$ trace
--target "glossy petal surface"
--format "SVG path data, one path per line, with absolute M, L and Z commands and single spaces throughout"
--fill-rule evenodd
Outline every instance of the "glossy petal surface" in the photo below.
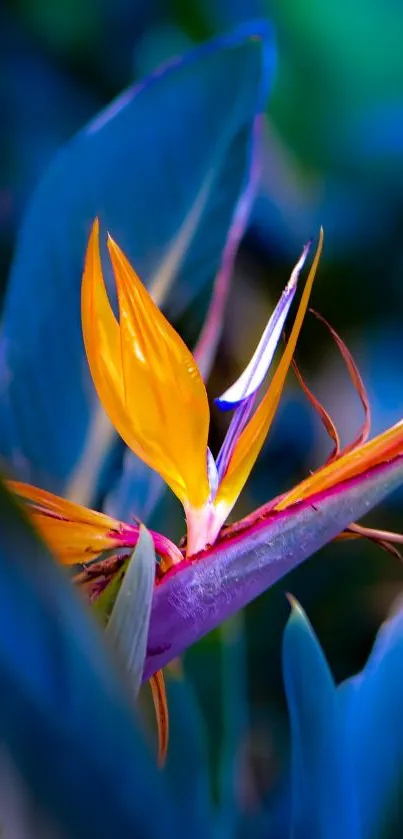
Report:
M 93 380 L 104 407 L 115 427 L 131 449 L 162 476 L 182 501 L 188 501 L 195 506 L 202 506 L 209 494 L 206 458 L 209 417 L 209 408 L 205 387 L 191 353 L 153 301 L 122 252 L 111 238 L 108 243 L 118 291 L 120 320 L 118 325 L 107 298 L 99 252 L 98 224 L 95 223 L 89 244 L 82 289 L 82 314 L 84 341 Z

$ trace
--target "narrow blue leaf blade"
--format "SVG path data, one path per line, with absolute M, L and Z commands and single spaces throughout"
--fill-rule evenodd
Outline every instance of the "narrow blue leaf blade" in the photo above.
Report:
M 131 690 L 135 698 L 138 693 L 142 680 L 146 654 L 152 599 L 155 581 L 156 558 L 152 536 L 142 524 L 140 528 L 139 540 L 129 562 L 106 628 L 106 634 L 127 673 Z
M 0 453 L 11 461 L 19 477 L 60 493 L 69 481 L 81 482 L 96 469 L 111 436 L 99 418 L 84 354 L 80 322 L 80 285 L 86 243 L 93 218 L 99 214 L 103 233 L 108 228 L 160 303 L 165 300 L 175 279 L 174 311 L 183 310 L 199 290 L 215 276 L 236 205 L 249 174 L 254 119 L 265 103 L 273 62 L 272 36 L 265 23 L 256 22 L 203 46 L 154 73 L 152 77 L 128 90 L 62 150 L 40 183 L 32 199 L 20 235 L 5 302 L 0 372 L 4 397 L 0 406 Z M 111 271 L 105 260 L 106 284 L 113 290 Z M 90 444 L 95 434 L 98 429 L 97 443 Z
M 240 820 L 240 810 L 239 791 L 241 787 L 243 748 L 246 740 L 248 729 L 247 668 L 246 651 L 246 641 L 244 627 L 244 618 L 242 612 L 231 617 L 221 628 L 220 636 L 221 666 L 222 730 L 222 740 L 220 745 L 218 786 L 219 803 L 217 825 L 217 837 L 230 839 L 238 832 Z
M 101 631 L 62 572 L 27 524 L 21 511 L 0 486 L 0 739 L 38 807 L 60 830 L 64 837 L 108 839 L 112 836 L 142 836 L 157 839 L 161 832 L 161 817 L 164 823 L 164 835 L 177 836 L 177 831 L 166 789 L 137 727 L 131 700 L 108 653 Z M 158 810 L 149 805 L 158 799 Z
M 164 672 L 169 712 L 169 744 L 165 775 L 172 799 L 177 805 L 181 829 L 178 835 L 183 836 L 188 835 L 195 839 L 204 839 L 211 836 L 213 813 L 210 785 L 206 727 L 193 686 L 182 672 L 172 672 L 167 668 Z
M 402 715 L 403 701 L 403 610 L 400 606 L 398 612 L 381 627 L 368 661 L 362 672 L 339 686 L 339 698 L 345 721 L 345 734 L 349 747 L 349 758 L 353 771 L 358 796 L 361 834 L 362 839 L 369 839 L 401 835 L 403 830 L 403 719 Z
M 350 780 L 339 705 L 335 684 L 320 646 L 302 609 L 296 603 L 286 626 L 283 642 L 283 674 L 290 719 L 291 739 L 291 836 L 295 839 L 338 839 L 342 836 L 348 839 L 358 839 L 355 805 L 355 792 Z
M 352 522 L 358 520 L 403 482 L 403 456 L 373 469 L 357 478 L 347 481 L 328 491 L 297 504 L 282 512 L 257 519 L 255 523 L 232 535 L 224 535 L 196 561 L 185 562 L 165 577 L 154 593 L 145 675 L 149 676 L 270 587 L 287 573 L 330 541 Z

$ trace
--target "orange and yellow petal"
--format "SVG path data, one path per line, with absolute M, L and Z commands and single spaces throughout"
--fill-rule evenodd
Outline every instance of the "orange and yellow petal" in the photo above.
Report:
M 403 420 L 373 439 L 329 463 L 316 471 L 289 492 L 284 495 L 274 509 L 282 510 L 294 503 L 305 499 L 314 494 L 330 489 L 343 481 L 356 477 L 370 469 L 395 458 L 403 454 Z
M 31 514 L 33 522 L 38 529 L 43 539 L 49 547 L 54 556 L 64 565 L 72 565 L 86 563 L 98 557 L 105 551 L 110 551 L 122 545 L 121 541 L 103 529 L 97 528 L 92 525 L 87 525 L 69 521 L 53 519 L 40 512 L 33 510 Z M 134 545 L 139 537 L 136 533 Z
M 96 219 L 90 237 L 86 255 L 81 294 L 81 311 L 83 336 L 87 358 L 94 385 L 105 409 L 112 422 L 127 443 L 132 431 L 125 405 L 123 375 L 121 353 L 121 342 L 119 325 L 110 304 L 103 277 L 99 245 L 99 223 Z
M 117 244 L 109 237 L 108 245 L 117 287 L 120 319 L 118 324 L 110 305 L 104 283 L 99 250 L 99 230 L 95 222 L 88 246 L 82 289 L 82 324 L 87 357 L 95 387 L 106 411 L 117 430 L 130 448 L 152 468 L 160 474 L 182 502 L 194 507 L 201 507 L 209 497 L 206 454 L 209 423 L 209 408 L 205 387 L 194 359 L 182 340 L 155 304 Z
M 26 508 L 34 525 L 56 558 L 63 564 L 68 565 L 89 562 L 104 552 L 125 547 L 134 547 L 137 543 L 139 530 L 137 526 L 122 523 L 102 513 L 88 509 L 39 488 L 15 481 L 9 481 L 7 486 L 27 504 Z
M 228 514 L 235 503 L 246 482 L 260 452 L 274 418 L 292 360 L 309 301 L 312 288 L 323 245 L 323 232 L 321 229 L 317 250 L 304 289 L 292 329 L 280 362 L 266 393 L 254 414 L 239 437 L 228 467 L 219 487 L 215 502 L 217 509 L 221 508 Z

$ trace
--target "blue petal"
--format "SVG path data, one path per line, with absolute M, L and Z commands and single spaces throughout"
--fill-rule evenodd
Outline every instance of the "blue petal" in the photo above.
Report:
M 263 108 L 272 74 L 273 56 L 271 37 L 265 22 L 240 27 L 236 32 L 198 48 L 183 59 L 177 59 L 125 93 L 63 149 L 41 181 L 31 201 L 19 239 L 4 309 L 4 325 L 0 356 L 0 377 L 4 395 L 0 409 L 0 453 L 11 461 L 19 477 L 60 492 L 87 481 L 85 502 L 92 493 L 92 479 L 111 440 L 110 428 L 100 418 L 85 359 L 80 324 L 80 287 L 85 247 L 92 221 L 96 214 L 115 237 L 160 302 L 167 297 L 174 279 L 177 284 L 173 301 L 170 295 L 170 314 L 186 307 L 198 291 L 215 276 L 238 198 L 242 193 L 250 166 L 252 126 L 257 112 Z M 108 284 L 112 288 L 110 271 L 106 271 Z
M 274 356 L 279 341 L 293 300 L 296 292 L 299 274 L 303 267 L 309 251 L 310 243 L 304 247 L 303 251 L 279 300 L 270 318 L 252 358 L 236 382 L 227 389 L 221 397 L 214 399 L 217 406 L 224 411 L 233 409 L 240 405 L 254 395 L 261 385 L 268 371 Z
M 304 248 L 300 258 L 297 263 L 274 311 L 266 327 L 254 354 L 251 360 L 237 381 L 219 398 L 214 400 L 221 410 L 236 409 L 217 458 L 218 477 L 221 481 L 226 472 L 237 442 L 253 411 L 257 391 L 261 385 L 270 367 L 272 361 L 292 303 L 296 292 L 299 274 L 305 262 L 310 246 L 310 242 Z
M 291 778 L 292 782 L 291 833 L 293 839 L 341 839 L 358 839 L 354 789 L 351 785 L 343 730 L 336 688 L 322 650 L 302 609 L 296 603 L 286 627 L 283 643 L 283 673 L 291 724 Z
M 402 805 L 403 785 L 403 612 L 401 607 L 397 614 L 380 629 L 371 656 L 362 672 L 339 687 L 339 695 L 341 706 L 344 713 L 346 738 L 349 744 L 349 758 L 353 769 L 358 796 L 362 839 L 371 839 L 375 836 L 403 835 L 403 809 Z
M 165 836 L 178 836 L 174 813 L 161 777 L 136 725 L 131 698 L 108 656 L 104 640 L 88 610 L 84 608 L 69 582 L 26 523 L 20 510 L 0 486 L 0 739 L 35 802 L 67 839 L 86 839 L 90 836 L 105 839 L 115 836 L 141 836 L 145 839 L 159 839 L 163 819 Z M 157 799 L 158 809 L 149 805 Z

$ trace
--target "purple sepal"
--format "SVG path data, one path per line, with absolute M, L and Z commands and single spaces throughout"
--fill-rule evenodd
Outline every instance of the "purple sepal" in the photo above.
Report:
M 334 538 L 353 521 L 359 519 L 391 492 L 403 483 L 403 455 L 357 477 L 299 503 L 280 513 L 273 513 L 252 522 L 243 531 L 240 527 L 235 534 L 224 536 L 212 547 L 191 562 L 185 561 L 169 574 L 155 590 L 152 609 L 146 662 L 143 679 L 147 679 L 170 661 L 183 653 L 186 649 L 269 588 L 282 577 Z

